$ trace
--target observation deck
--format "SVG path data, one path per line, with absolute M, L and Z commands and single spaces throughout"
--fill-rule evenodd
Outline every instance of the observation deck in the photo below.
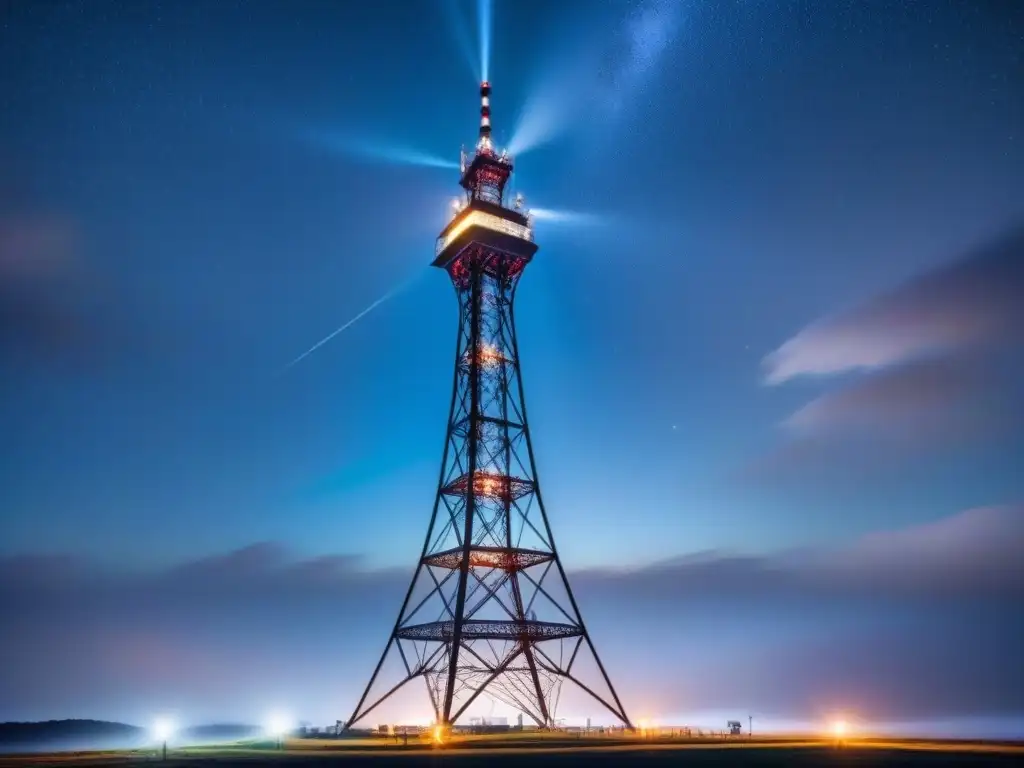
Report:
M 532 228 L 528 217 L 518 211 L 480 199 L 473 199 L 462 208 L 442 231 L 437 240 L 433 266 L 445 268 L 459 256 L 466 247 L 474 242 L 524 261 L 531 260 L 538 248 L 534 241 Z

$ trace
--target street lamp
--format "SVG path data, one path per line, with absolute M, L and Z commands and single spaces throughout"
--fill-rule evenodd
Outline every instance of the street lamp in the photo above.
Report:
M 162 759 L 166 761 L 167 755 L 167 742 L 174 732 L 174 723 L 170 720 L 166 718 L 161 718 L 156 720 L 153 726 L 153 733 L 158 743 L 162 743 Z
M 841 746 L 848 732 L 848 726 L 845 720 L 840 719 L 833 722 L 832 727 L 832 731 L 837 745 Z
M 281 714 L 274 714 L 268 719 L 266 727 L 267 732 L 275 739 L 277 748 L 283 749 L 283 743 L 284 737 L 290 729 L 290 720 Z

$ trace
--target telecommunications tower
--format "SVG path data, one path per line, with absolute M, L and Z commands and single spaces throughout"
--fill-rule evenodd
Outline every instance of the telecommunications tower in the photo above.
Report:
M 453 390 L 439 482 L 430 523 L 417 568 L 384 651 L 347 725 L 360 721 L 404 685 L 419 677 L 425 681 L 438 726 L 452 726 L 481 693 L 521 711 L 542 727 L 552 726 L 562 683 L 567 679 L 595 698 L 626 726 L 631 725 L 591 640 L 558 555 L 539 489 L 525 406 L 513 306 L 518 279 L 537 250 L 530 221 L 518 196 L 511 207 L 505 205 L 505 188 L 513 170 L 512 158 L 492 145 L 490 118 L 490 84 L 481 84 L 481 118 L 478 143 L 471 158 L 463 153 L 461 167 L 464 198 L 453 202 L 453 216 L 438 238 L 433 266 L 446 269 L 457 294 L 459 314 Z

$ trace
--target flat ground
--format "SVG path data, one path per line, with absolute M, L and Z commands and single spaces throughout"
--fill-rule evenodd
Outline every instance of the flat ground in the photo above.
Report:
M 817 766 L 1008 766 L 1024 764 L 1024 744 L 1009 744 L 904 740 L 853 740 L 840 746 L 828 741 L 785 739 L 724 741 L 665 739 L 627 740 L 604 738 L 567 739 L 563 737 L 524 738 L 468 737 L 439 748 L 411 737 L 408 746 L 375 739 L 289 741 L 282 750 L 270 745 L 244 744 L 170 749 L 166 768 L 256 768 L 260 767 L 307 768 L 339 762 L 347 766 L 385 765 L 398 767 L 451 765 L 461 768 L 520 766 L 528 759 L 529 768 L 639 766 L 650 767 L 680 765 L 691 767 L 750 766 L 754 768 Z M 161 762 L 158 750 L 139 751 L 55 753 L 0 757 L 0 768 L 66 768 L 114 765 L 125 767 Z

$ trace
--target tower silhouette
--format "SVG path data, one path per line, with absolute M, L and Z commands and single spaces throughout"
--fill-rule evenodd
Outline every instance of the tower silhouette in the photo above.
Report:
M 511 207 L 505 205 L 505 188 L 513 170 L 512 158 L 494 148 L 491 138 L 489 83 L 481 84 L 481 124 L 473 157 L 462 154 L 460 186 L 466 191 L 463 199 L 454 201 L 452 218 L 438 237 L 433 265 L 446 270 L 456 290 L 459 312 L 453 390 L 439 482 L 430 523 L 419 562 L 385 649 L 347 725 L 357 723 L 408 682 L 424 678 L 438 725 L 453 725 L 481 693 L 521 711 L 542 727 L 552 726 L 563 681 L 570 681 L 595 698 L 626 726 L 631 725 L 591 640 L 558 555 L 539 487 L 527 418 L 513 308 L 518 280 L 537 250 L 530 220 L 518 195 Z

